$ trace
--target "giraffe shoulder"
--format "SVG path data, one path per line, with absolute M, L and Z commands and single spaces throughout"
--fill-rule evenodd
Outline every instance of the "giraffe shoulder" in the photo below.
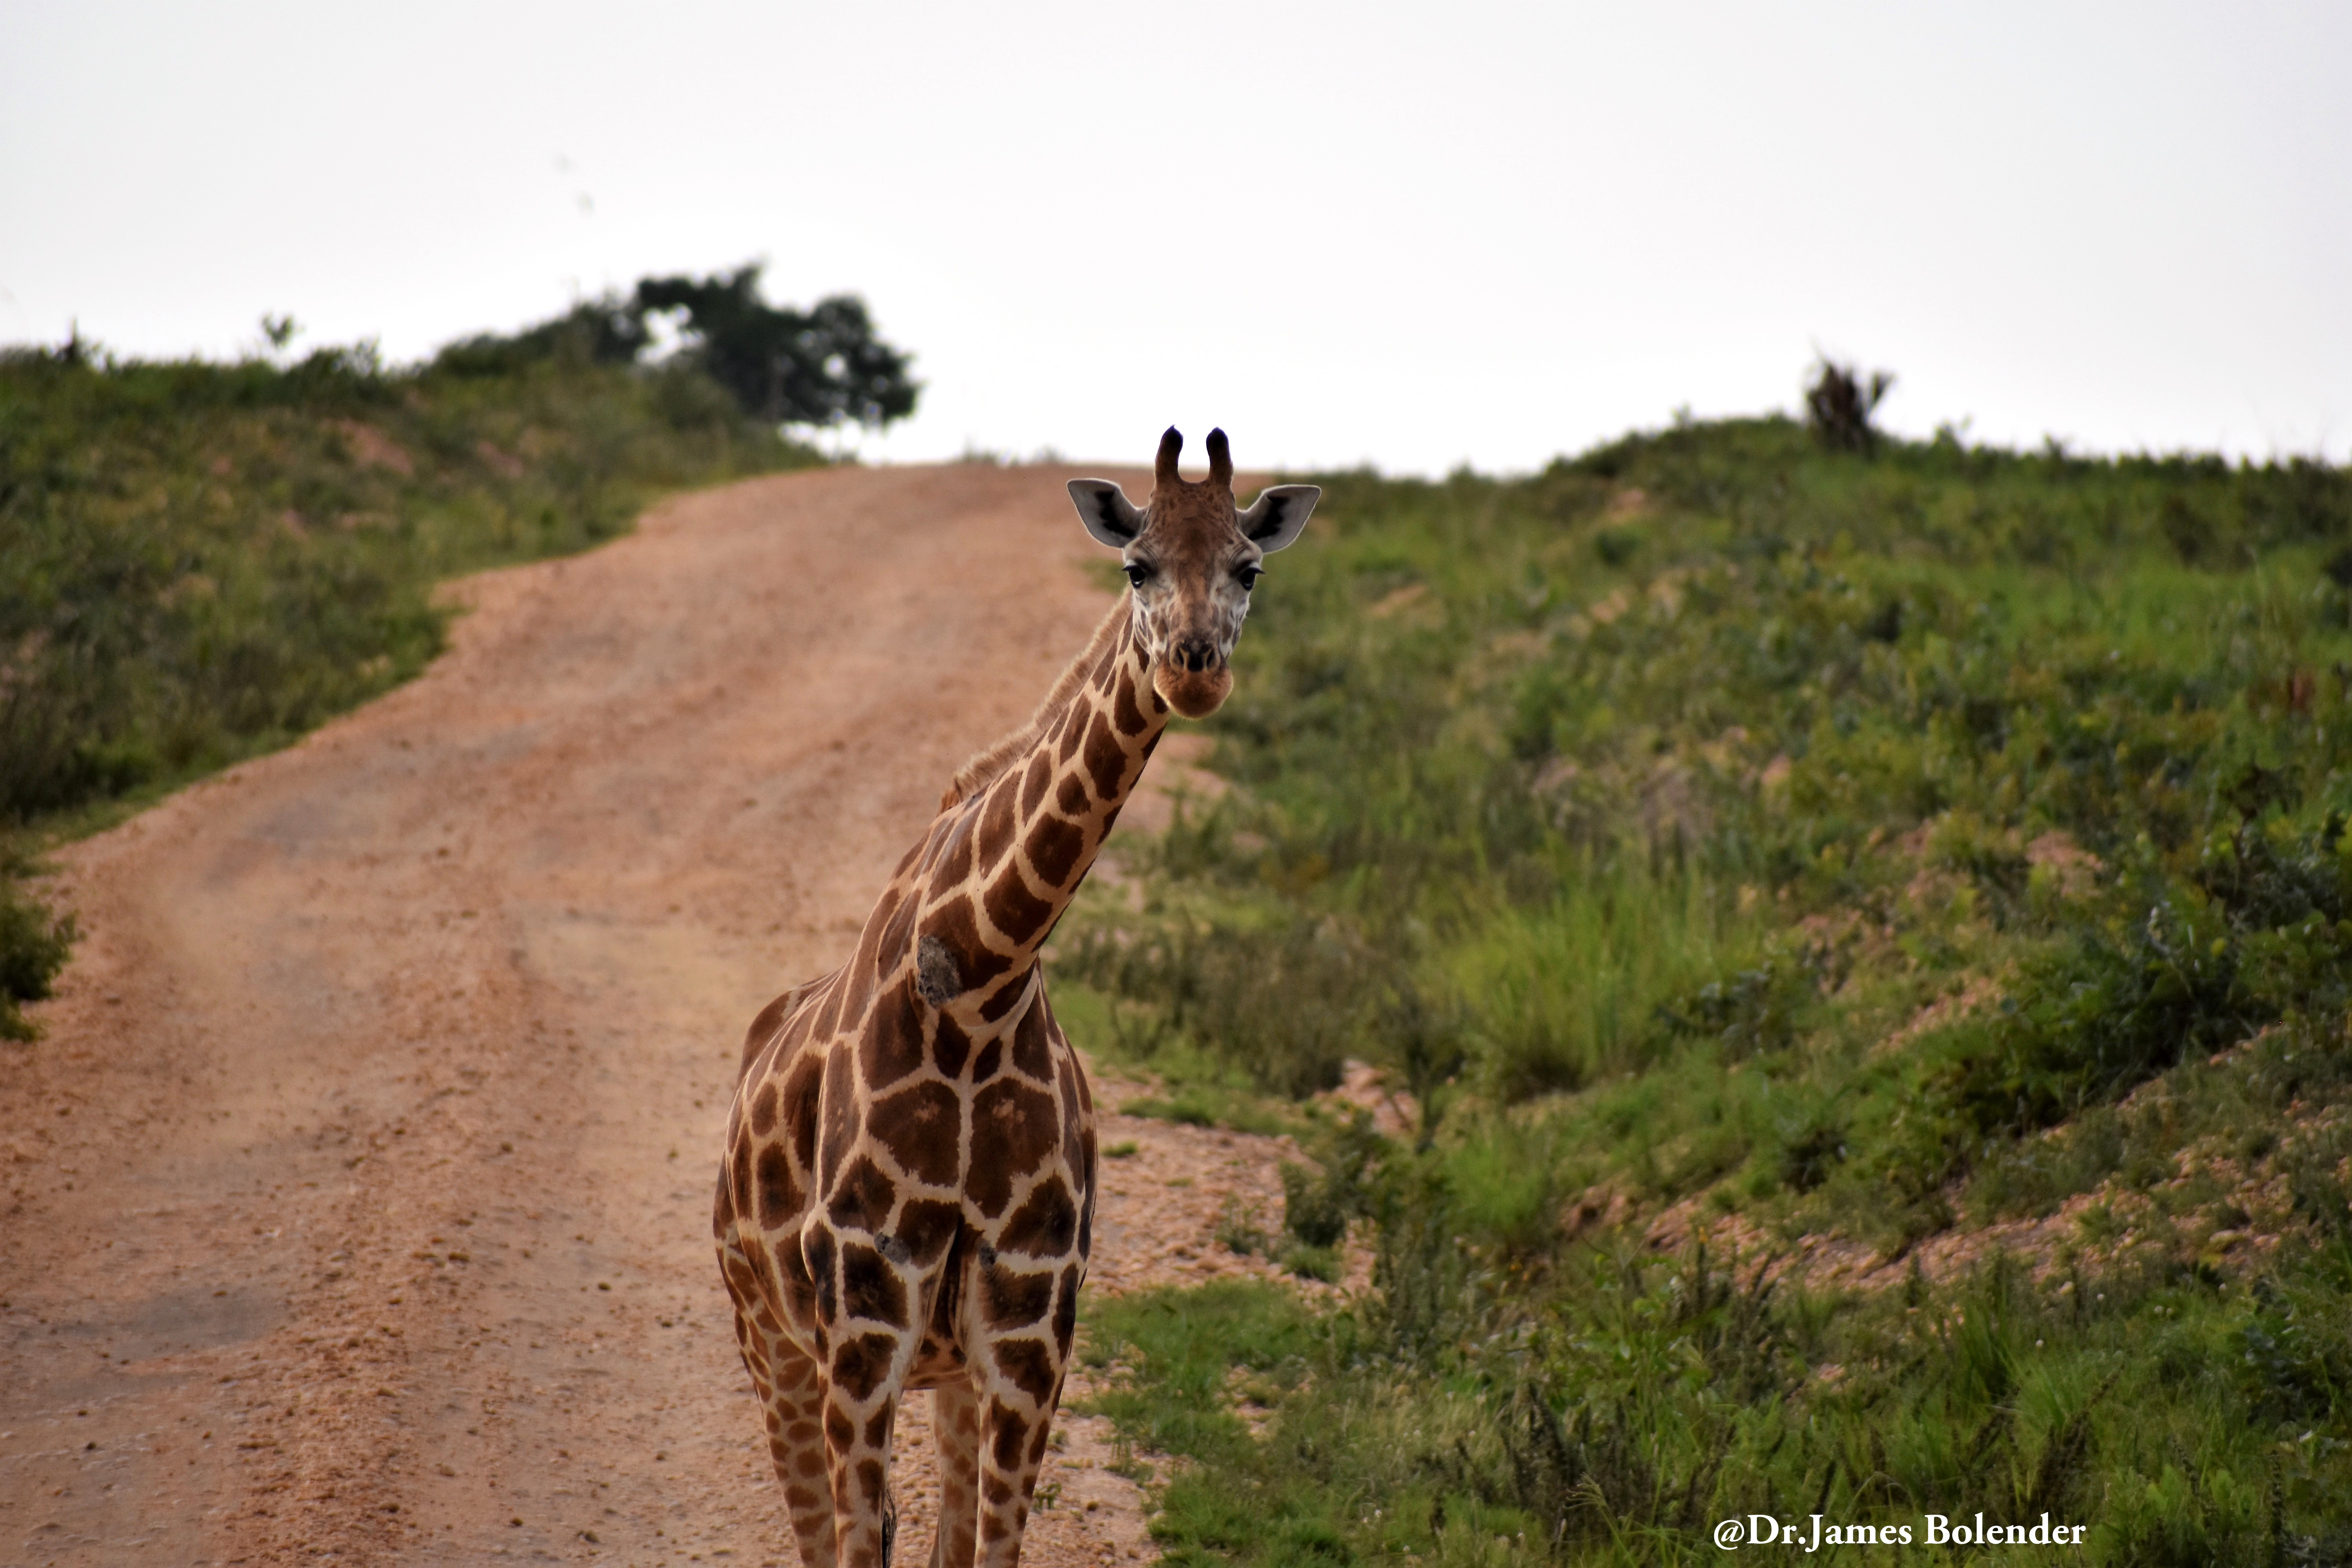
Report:
M 742 1083 L 770 1047 L 785 1039 L 797 1025 L 805 1028 L 809 1004 L 840 973 L 838 970 L 791 987 L 766 1005 L 754 1018 L 747 1031 L 738 1070 L 738 1084 Z M 786 1052 L 778 1050 L 772 1061 L 780 1066 Z

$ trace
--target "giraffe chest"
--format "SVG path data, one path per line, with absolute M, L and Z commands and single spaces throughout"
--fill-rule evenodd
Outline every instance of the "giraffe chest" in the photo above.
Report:
M 828 1012 L 818 996 L 796 1009 L 739 1091 L 720 1202 L 721 1239 L 754 1276 L 782 1332 L 798 1342 L 859 1321 L 899 1331 L 923 1328 L 927 1361 L 940 1352 L 939 1375 L 952 1368 L 973 1311 L 1000 1313 L 1082 1266 L 1090 1245 L 1096 1151 L 1090 1095 L 1075 1053 L 1053 1018 L 1040 983 L 999 1022 L 957 1018 L 903 993 L 904 1012 L 891 1019 L 887 997 L 854 1030 L 811 1028 Z

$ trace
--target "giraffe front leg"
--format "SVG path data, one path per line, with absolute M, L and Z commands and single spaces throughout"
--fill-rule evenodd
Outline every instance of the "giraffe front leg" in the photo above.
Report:
M 982 1404 L 971 1383 L 959 1383 L 934 1390 L 933 1424 L 941 1484 L 941 1504 L 929 1568 L 974 1568 L 979 1511 L 979 1452 Z
M 835 1509 L 828 1477 L 828 1453 L 823 1427 L 826 1392 L 825 1381 L 815 1363 L 791 1342 L 776 1336 L 765 1339 L 771 1385 L 765 1398 L 770 1449 L 779 1482 L 782 1488 L 804 1568 L 834 1568 L 837 1561 Z
M 832 1505 L 826 1480 L 826 1456 L 822 1426 L 824 1390 L 821 1372 L 811 1359 L 780 1331 L 747 1261 L 731 1247 L 721 1256 L 733 1305 L 739 1348 L 762 1407 L 772 1461 L 784 1495 L 804 1568 L 834 1568 L 835 1559 Z
M 980 1360 L 986 1368 L 976 1400 L 983 1406 L 979 1446 L 980 1510 L 975 1568 L 1015 1568 L 1036 1482 L 1058 1403 L 1065 1358 L 1043 1333 L 991 1340 Z
M 889 1487 L 888 1462 L 897 1405 L 916 1345 L 912 1336 L 869 1330 L 846 1332 L 836 1342 L 824 1404 L 824 1433 L 833 1505 L 836 1562 L 843 1568 L 890 1568 L 896 1529 L 895 1509 Z

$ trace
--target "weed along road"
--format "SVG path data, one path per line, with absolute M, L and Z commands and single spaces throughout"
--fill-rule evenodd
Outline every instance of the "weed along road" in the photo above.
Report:
M 35 1045 L 1 1047 L 0 1563 L 794 1560 L 710 1249 L 711 1178 L 743 1027 L 769 997 L 842 960 L 876 891 L 964 755 L 1025 717 L 1104 607 L 1059 472 L 965 466 L 767 478 L 674 501 L 603 551 L 469 580 L 452 650 L 422 679 L 278 755 L 241 766 L 62 855 L 54 895 L 85 933 Z M 1029 1532 L 1029 1561 L 1065 1564 L 1144 1556 L 1131 1489 L 1084 1457 L 1102 1446 L 1080 1419 L 1045 1479 L 1061 1489 Z M 1150 1124 L 1133 1189 L 1152 1158 L 1213 1160 L 1271 1188 L 1271 1162 L 1231 1135 Z M 905 1552 L 928 1549 L 930 1482 L 920 1399 L 898 1440 Z M 1203 1212 L 1144 1222 L 1107 1206 L 1096 1267 L 1117 1277 L 1120 1247 L 1213 1223 L 1213 1194 L 1179 1184 Z

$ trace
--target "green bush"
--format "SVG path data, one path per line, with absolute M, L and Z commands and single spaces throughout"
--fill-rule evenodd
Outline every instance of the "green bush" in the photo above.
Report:
M 27 1040 L 35 1037 L 35 1027 L 20 1010 L 20 1003 L 40 1000 L 49 995 L 51 982 L 67 959 L 75 932 L 71 917 L 55 918 L 10 881 L 6 874 L 14 868 L 0 868 L 0 1038 Z

